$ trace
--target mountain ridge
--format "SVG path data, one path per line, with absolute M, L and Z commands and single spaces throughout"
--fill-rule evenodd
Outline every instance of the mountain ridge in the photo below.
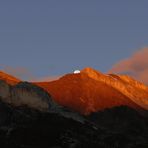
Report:
M 79 72 L 81 73 L 73 74 L 75 73 L 70 73 L 63 76 L 57 80 L 56 80 L 49 82 L 32 82 L 32 84 L 36 85 L 42 88 L 46 91 L 52 96 L 53 100 L 60 104 L 61 105 L 68 107 L 77 111 L 83 114 L 87 114 L 108 108 L 111 108 L 115 106 L 126 105 L 133 108 L 137 110 L 148 110 L 148 87 L 140 82 L 139 82 L 128 76 L 124 75 L 108 74 L 104 74 L 99 71 L 96 70 L 89 67 L 86 67 Z M 5 72 L 0 72 L 0 80 L 3 80 L 10 85 L 14 86 L 24 81 L 22 81 L 8 74 L 3 73 Z
M 117 86 L 124 85 L 126 86 L 133 81 L 130 85 L 131 89 L 137 84 L 136 89 L 141 90 L 138 83 L 126 77 L 123 78 L 116 75 L 107 76 L 94 70 L 86 69 L 84 71 L 76 74 L 71 73 L 65 75 L 58 80 L 50 82 L 33 83 L 21 81 L 17 82 L 15 79 L 12 81 L 0 79 L 0 146 L 9 148 L 13 147 L 18 148 L 60 148 L 99 148 L 97 147 L 106 148 L 119 148 L 148 148 L 148 115 L 148 111 L 145 112 L 145 115 L 140 113 L 145 110 L 137 103 L 136 103 L 115 88 L 113 81 L 119 81 Z M 146 91 L 143 87 L 141 92 Z M 109 82 L 108 77 L 111 79 Z
M 21 80 L 13 76 L 2 71 L 0 71 L 0 80 L 3 80 L 7 82 L 8 84 L 13 85 L 14 85 L 20 82 Z
M 45 82 L 37 83 L 37 85 L 43 88 L 51 94 L 55 100 L 56 101 L 60 104 L 73 108 L 85 114 L 89 114 L 91 112 L 102 110 L 106 108 L 110 108 L 114 106 L 127 105 L 138 110 L 142 109 L 147 110 L 148 108 L 147 102 L 148 100 L 144 98 L 148 96 L 148 94 L 147 87 L 143 85 L 139 82 L 133 80 L 135 83 L 131 85 L 130 83 L 128 84 L 127 80 L 122 80 L 123 78 L 117 75 L 102 74 L 101 72 L 96 72 L 98 71 L 91 68 L 86 68 L 82 70 L 81 69 L 80 73 L 74 74 L 73 73 L 67 74 L 62 77 L 58 80 L 57 80 L 50 82 Z M 138 86 L 134 87 L 135 84 L 138 84 Z M 144 86 L 141 88 L 139 87 Z
M 120 75 L 110 74 L 105 75 L 98 73 L 91 68 L 87 68 L 81 71 L 84 72 L 89 70 L 89 71 L 88 75 L 92 78 L 98 81 L 100 81 L 110 85 L 111 86 L 116 89 L 136 103 L 138 102 L 139 105 L 145 109 L 148 109 L 148 99 L 145 98 L 148 98 L 148 87 L 145 85 L 135 80 L 129 76 L 125 75 Z M 95 77 L 93 77 L 92 73 L 94 74 L 95 71 Z

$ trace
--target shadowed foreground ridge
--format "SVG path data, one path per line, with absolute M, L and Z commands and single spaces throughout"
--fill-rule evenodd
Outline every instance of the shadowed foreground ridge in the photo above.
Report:
M 127 107 L 119 107 L 108 110 L 102 112 L 96 113 L 86 117 L 85 116 L 81 116 L 83 122 L 66 117 L 58 112 L 57 113 L 43 112 L 33 109 L 25 107 L 13 107 L 5 103 L 0 102 L 0 145 L 3 147 L 11 147 L 24 148 L 43 148 L 41 147 L 48 148 L 92 148 L 90 147 L 97 148 L 99 147 L 104 148 L 127 148 L 147 148 L 148 144 L 148 119 L 138 114 L 138 112 L 134 110 Z M 71 114 L 70 113 L 71 111 L 67 109 L 67 113 Z

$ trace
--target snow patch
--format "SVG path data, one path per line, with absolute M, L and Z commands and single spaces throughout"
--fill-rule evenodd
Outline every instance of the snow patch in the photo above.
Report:
M 79 74 L 80 72 L 80 70 L 76 70 L 75 69 L 74 74 Z

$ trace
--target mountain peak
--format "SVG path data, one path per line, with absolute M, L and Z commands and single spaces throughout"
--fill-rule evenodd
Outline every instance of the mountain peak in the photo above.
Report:
M 8 74 L 4 72 L 0 71 L 0 80 L 4 80 L 5 81 L 9 84 L 14 85 L 18 83 L 19 82 L 21 81 L 17 78 L 15 78 L 15 77 Z
M 70 73 L 65 75 L 58 80 L 52 82 L 44 83 L 35 83 L 39 86 L 42 87 L 51 94 L 55 100 L 55 101 L 64 106 L 67 106 L 73 109 L 85 114 L 96 111 L 105 109 L 106 108 L 110 108 L 114 106 L 126 105 L 135 109 L 139 110 L 143 109 L 147 110 L 148 108 L 148 102 L 146 98 L 148 97 L 148 91 L 147 87 L 133 79 L 128 76 L 124 76 L 113 74 L 104 74 L 90 67 L 86 67 L 79 72 L 81 73 L 74 74 Z
M 94 69 L 90 67 L 87 67 L 83 69 L 82 68 L 81 73 L 85 73 L 86 74 L 90 77 L 94 79 L 98 78 L 98 75 L 103 75 L 101 72 Z
M 81 72 L 90 73 L 98 73 L 103 74 L 101 72 L 90 67 L 87 67 L 83 69 L 82 68 Z

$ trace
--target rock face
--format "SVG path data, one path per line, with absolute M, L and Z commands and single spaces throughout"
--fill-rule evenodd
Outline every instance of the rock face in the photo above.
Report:
M 26 106 L 40 110 L 45 111 L 51 110 L 52 108 L 56 106 L 56 105 L 50 95 L 45 91 L 41 88 L 37 86 L 27 82 L 21 82 L 16 85 L 12 86 L 11 86 L 4 81 L 0 81 L 0 96 L 2 101 L 10 104 L 16 106 Z
M 102 74 L 102 73 L 97 71 L 90 68 L 86 68 L 77 74 L 68 74 L 62 77 L 58 80 L 52 82 L 48 82 L 34 83 L 48 91 L 59 104 L 69 107 L 84 114 L 89 114 L 89 113 L 110 108 L 117 106 L 125 105 L 138 110 L 147 110 L 148 108 L 148 87 L 145 86 L 141 83 L 136 81 L 131 78 L 126 76 L 116 75 L 111 74 L 109 75 Z
M 128 76 L 124 75 L 119 75 L 111 74 L 105 75 L 98 72 L 97 71 L 90 68 L 85 68 L 82 72 L 87 74 L 88 76 L 97 81 L 102 82 L 114 88 L 118 91 L 125 95 L 126 96 L 134 102 L 138 104 L 143 108 L 147 110 L 148 110 L 148 87 L 141 83 L 135 80 Z

